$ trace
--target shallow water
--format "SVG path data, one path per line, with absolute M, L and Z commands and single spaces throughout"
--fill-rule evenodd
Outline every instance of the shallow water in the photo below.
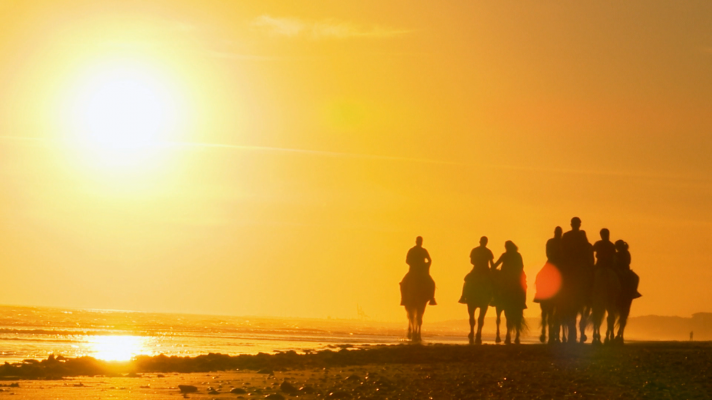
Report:
M 64 309 L 37 307 L 0 306 L 0 361 L 16 362 L 25 359 L 45 359 L 51 354 L 73 357 L 88 356 L 106 360 L 127 360 L 136 355 L 194 356 L 207 353 L 240 354 L 272 353 L 291 350 L 302 352 L 337 348 L 403 343 L 406 323 L 375 322 L 364 320 L 306 319 L 169 314 L 106 310 Z M 467 343 L 467 325 L 453 327 L 446 324 L 431 324 L 424 326 L 424 339 L 426 343 Z M 491 342 L 495 338 L 485 335 L 485 342 Z

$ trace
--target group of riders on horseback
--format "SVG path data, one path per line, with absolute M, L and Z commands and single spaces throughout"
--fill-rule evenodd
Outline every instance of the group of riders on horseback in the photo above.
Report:
M 642 296 L 637 292 L 639 277 L 630 268 L 631 258 L 627 243 L 622 240 L 611 242 L 608 228 L 600 231 L 601 239 L 592 245 L 581 228 L 581 220 L 575 216 L 571 221 L 571 230 L 563 234 L 561 227 L 556 227 L 554 237 L 546 242 L 547 262 L 535 278 L 536 294 L 534 301 L 540 303 L 542 319 L 541 341 L 550 343 L 575 343 L 577 339 L 577 318 L 581 344 L 586 341 L 585 331 L 591 316 L 593 321 L 593 343 L 601 343 L 600 326 L 607 313 L 606 342 L 623 342 L 623 335 L 633 299 Z M 523 261 L 516 245 L 511 241 L 505 242 L 505 251 L 496 262 L 492 253 L 487 247 L 488 237 L 481 237 L 479 246 L 470 251 L 470 260 L 474 268 L 466 275 L 460 303 L 467 304 L 470 324 L 469 341 L 479 345 L 486 313 L 489 306 L 496 307 L 497 325 L 496 343 L 501 341 L 499 328 L 502 311 L 505 315 L 507 330 L 505 343 L 511 343 L 514 334 L 514 343 L 519 343 L 520 332 L 527 326 L 522 315 L 526 305 L 526 276 L 523 270 Z M 429 273 L 432 261 L 426 249 L 422 247 L 422 237 L 417 237 L 415 246 L 409 250 L 406 259 L 410 269 L 401 282 L 401 305 L 405 306 L 409 318 L 408 338 L 417 341 L 421 339 L 422 317 L 427 303 L 435 305 L 435 284 Z M 481 310 L 476 322 L 474 315 L 477 308 Z M 620 328 L 614 336 L 616 322 Z

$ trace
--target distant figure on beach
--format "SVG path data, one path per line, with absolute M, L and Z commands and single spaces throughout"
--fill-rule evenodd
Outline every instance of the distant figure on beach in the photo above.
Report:
M 691 331 L 690 334 L 690 341 L 693 341 L 693 331 Z
M 501 318 L 501 313 L 504 312 L 507 322 L 507 332 L 505 342 L 507 344 L 511 343 L 511 336 L 513 331 L 515 335 L 514 343 L 519 343 L 519 337 L 521 332 L 526 328 L 526 324 L 523 318 L 523 310 L 527 308 L 526 303 L 526 276 L 523 270 L 523 260 L 521 255 L 518 251 L 518 247 L 511 241 L 505 241 L 505 251 L 493 265 L 492 270 L 494 293 L 494 302 L 496 309 L 496 315 L 497 331 L 496 342 L 500 342 L 500 331 L 499 327 Z M 497 270 L 498 265 L 502 265 L 501 270 Z
M 470 344 L 482 344 L 481 336 L 485 317 L 493 295 L 493 287 L 489 269 L 493 266 L 493 253 L 487 248 L 488 238 L 484 236 L 480 238 L 478 247 L 473 248 L 470 254 L 470 261 L 473 266 L 472 271 L 465 276 L 462 294 L 459 303 L 467 304 L 469 317 L 470 329 L 468 336 Z M 474 329 L 476 320 L 474 315 L 477 308 L 479 308 L 480 312 L 477 322 L 478 325 L 476 334 Z
M 421 341 L 421 330 L 424 312 L 427 304 L 436 305 L 434 295 L 435 287 L 435 283 L 429 273 L 432 260 L 426 249 L 422 247 L 423 238 L 419 236 L 416 239 L 416 245 L 408 251 L 406 258 L 406 262 L 409 266 L 409 270 L 400 283 L 401 301 L 401 305 L 405 306 L 406 311 L 409 322 L 407 337 L 415 342 Z
M 541 330 L 540 341 L 544 344 L 547 340 L 547 328 L 549 333 L 549 343 L 556 343 L 560 342 L 558 317 L 556 315 L 556 303 L 560 298 L 559 294 L 562 284 L 562 276 L 560 271 L 560 267 L 563 257 L 561 244 L 563 231 L 561 227 L 557 226 L 554 232 L 554 237 L 548 240 L 546 244 L 546 251 L 547 261 L 539 272 L 536 277 L 535 284 L 536 291 L 534 301 L 540 304 L 541 312 Z

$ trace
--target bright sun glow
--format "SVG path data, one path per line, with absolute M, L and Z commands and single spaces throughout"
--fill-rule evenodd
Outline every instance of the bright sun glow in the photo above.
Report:
M 89 155 L 101 164 L 118 167 L 134 167 L 148 163 L 155 158 L 156 148 L 163 142 L 174 139 L 181 125 L 184 114 L 180 102 L 180 97 L 164 76 L 149 66 L 137 63 L 116 63 L 112 65 L 103 65 L 90 71 L 80 79 L 73 91 L 74 94 L 69 102 L 69 129 L 76 144 L 80 146 L 84 155 Z
M 90 356 L 99 359 L 107 361 L 128 361 L 133 357 L 142 354 L 145 350 L 145 342 L 146 338 L 138 336 L 98 336 L 90 340 Z

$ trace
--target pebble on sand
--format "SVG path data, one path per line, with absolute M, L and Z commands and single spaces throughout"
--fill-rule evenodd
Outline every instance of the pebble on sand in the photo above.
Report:
M 283 382 L 280 386 L 280 390 L 288 394 L 293 394 L 298 392 L 298 389 L 294 386 L 288 382 Z
M 198 389 L 196 386 L 190 385 L 178 385 L 178 387 L 182 394 L 183 393 L 193 393 L 198 391 Z

